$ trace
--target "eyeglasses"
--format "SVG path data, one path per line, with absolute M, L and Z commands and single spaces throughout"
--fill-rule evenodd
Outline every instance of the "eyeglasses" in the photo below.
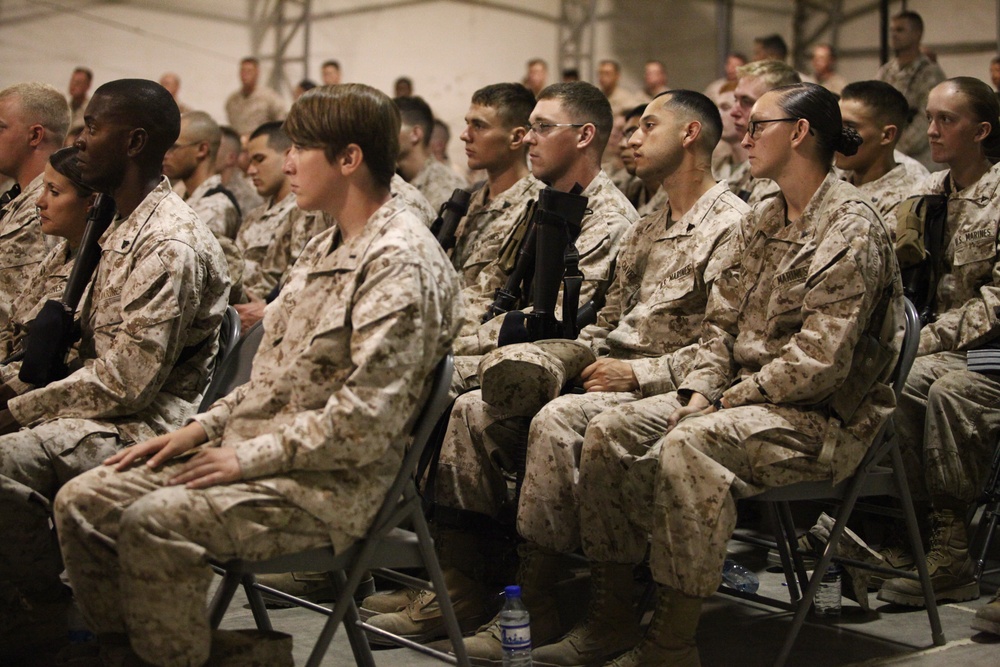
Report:
M 168 153 L 173 151 L 192 146 L 202 143 L 199 141 L 194 141 L 182 144 L 174 144 L 167 148 Z
M 760 120 L 753 120 L 748 122 L 747 132 L 751 139 L 757 139 L 761 130 L 764 129 L 761 126 L 768 123 L 785 122 L 796 122 L 802 119 L 799 118 L 788 117 L 786 118 Z
M 528 127 L 528 131 L 533 132 L 539 136 L 546 136 L 553 128 L 566 127 L 582 127 L 588 123 L 550 123 L 536 122 L 530 124 Z

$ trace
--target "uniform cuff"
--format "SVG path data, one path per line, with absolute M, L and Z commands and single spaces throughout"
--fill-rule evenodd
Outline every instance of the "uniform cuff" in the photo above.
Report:
M 242 442 L 234 447 L 244 480 L 276 475 L 287 470 L 284 449 L 274 435 L 269 433 Z

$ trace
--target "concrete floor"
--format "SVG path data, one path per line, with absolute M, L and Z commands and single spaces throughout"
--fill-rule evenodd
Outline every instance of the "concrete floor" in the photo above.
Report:
M 987 666 L 1000 665 L 1000 637 L 974 632 L 968 627 L 976 610 L 988 602 L 1000 581 L 1000 574 L 984 578 L 983 595 L 977 601 L 939 606 L 947 645 L 933 648 L 926 612 L 881 603 L 871 594 L 872 613 L 867 614 L 853 602 L 845 599 L 841 617 L 834 622 L 811 617 L 802 629 L 788 666 L 830 667 L 848 665 L 901 665 L 922 667 Z M 791 614 L 717 594 L 704 607 L 698 635 L 703 667 L 751 667 L 770 665 L 776 655 L 791 621 Z M 296 665 L 304 665 L 325 617 L 302 609 L 271 610 L 274 629 L 293 634 Z M 439 663 L 408 649 L 389 649 L 374 652 L 378 667 L 415 667 Z M 354 660 L 344 633 L 339 631 L 322 665 L 354 665 Z M 224 628 L 253 627 L 253 619 L 240 596 L 235 600 L 223 624 Z M 758 570 L 761 581 L 761 593 L 787 600 L 783 574 Z M 581 579 L 564 586 L 565 607 L 582 609 L 581 598 L 586 589 L 585 580 Z

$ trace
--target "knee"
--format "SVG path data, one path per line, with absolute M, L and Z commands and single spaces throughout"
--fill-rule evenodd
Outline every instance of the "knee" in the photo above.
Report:
M 182 530 L 182 524 L 187 522 L 191 515 L 191 508 L 184 500 L 185 491 L 182 487 L 166 487 L 139 497 L 122 511 L 120 522 L 120 538 L 123 544 L 128 542 L 129 538 L 140 538 L 146 535 L 157 535 L 166 537 L 177 530 Z

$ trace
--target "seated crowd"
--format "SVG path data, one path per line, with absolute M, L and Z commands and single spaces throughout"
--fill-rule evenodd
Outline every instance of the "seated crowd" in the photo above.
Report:
M 218 665 L 236 654 L 268 665 L 291 665 L 291 638 L 212 631 L 204 609 L 214 561 L 263 559 L 329 544 L 339 552 L 364 537 L 398 467 L 438 360 L 455 353 L 450 409 L 435 470 L 431 530 L 473 664 L 502 664 L 497 592 L 513 579 L 524 590 L 536 665 L 698 666 L 695 636 L 703 601 L 718 589 L 740 499 L 801 481 L 840 481 L 852 475 L 885 423 L 894 416 L 911 491 L 928 522 L 926 559 L 937 601 L 966 601 L 980 596 L 967 525 L 1000 438 L 1000 367 L 990 366 L 1000 332 L 1000 102 L 988 84 L 923 65 L 920 16 L 906 11 L 893 18 L 894 58 L 871 80 L 848 83 L 835 73 L 833 47 L 816 48 L 814 84 L 785 64 L 781 38 L 761 38 L 755 62 L 733 53 L 725 77 L 702 92 L 668 88 L 664 64 L 649 60 L 643 94 L 622 88 L 618 63 L 602 61 L 598 86 L 574 80 L 547 85 L 545 61 L 532 59 L 525 83 L 490 84 L 472 93 L 462 135 L 468 169 L 446 164 L 429 104 L 408 90 L 394 99 L 364 84 L 342 83 L 339 63 L 323 63 L 324 86 L 309 84 L 287 112 L 278 94 L 257 86 L 260 65 L 251 57 L 240 62 L 241 89 L 226 99 L 229 126 L 177 102 L 178 77 L 108 81 L 87 98 L 91 72 L 75 70 L 69 100 L 46 83 L 19 83 L 0 90 L 0 173 L 14 182 L 0 200 L 0 523 L 0 660 L 3 664 Z M 904 337 L 904 285 L 896 234 L 915 197 L 933 195 L 945 202 L 942 237 L 926 247 L 934 267 L 923 286 L 919 351 L 898 405 L 889 383 Z M 435 591 L 372 591 L 360 606 L 375 627 L 449 650 Z M 260 322 L 264 332 L 249 381 L 198 413 L 219 349 L 219 327 L 229 304 L 238 311 L 244 333 Z M 52 299 L 76 322 L 69 353 L 52 351 L 57 374 L 40 382 L 32 371 Z M 564 623 L 555 589 L 581 554 L 591 569 L 588 609 L 574 625 Z M 272 587 L 324 602 L 331 593 L 325 572 L 266 577 Z M 657 590 L 652 621 L 641 633 L 634 571 L 646 558 Z M 913 607 L 925 604 L 919 582 L 899 577 L 881 583 L 878 599 Z M 435 224 L 457 188 L 470 191 L 469 205 L 449 238 Z M 891 527 L 878 557 L 896 568 L 912 567 L 915 559 Z M 67 649 L 67 614 L 75 604 L 96 641 Z M 1000 635 L 1000 597 L 978 611 L 972 627 Z

